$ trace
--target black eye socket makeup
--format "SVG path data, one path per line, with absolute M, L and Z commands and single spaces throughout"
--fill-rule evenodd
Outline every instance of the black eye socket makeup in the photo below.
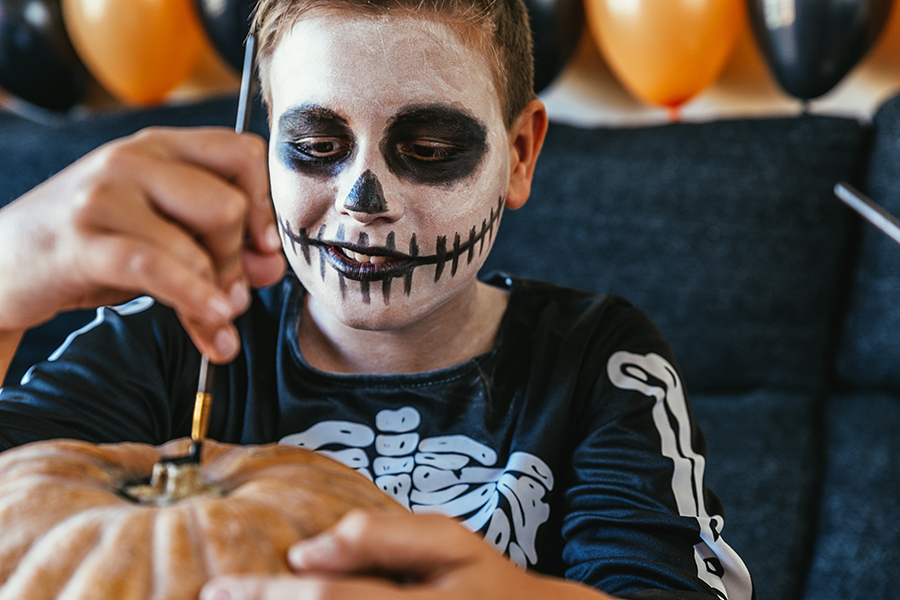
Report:
M 389 169 L 396 176 L 414 183 L 436 186 L 449 186 L 474 174 L 488 152 L 487 129 L 481 121 L 461 109 L 439 104 L 407 108 L 394 117 L 387 127 L 385 137 L 378 146 Z M 332 110 L 316 105 L 302 105 L 286 111 L 278 120 L 278 156 L 284 165 L 301 174 L 320 177 L 334 177 L 350 161 L 355 148 L 355 138 L 346 120 Z
M 354 139 L 346 120 L 329 109 L 315 105 L 303 105 L 291 109 L 282 114 L 278 121 L 278 155 L 283 164 L 293 170 L 306 175 L 322 177 L 335 176 L 346 163 L 352 154 L 354 146 Z
M 443 105 L 430 105 L 406 109 L 395 117 L 388 126 L 385 138 L 379 146 L 390 171 L 397 176 L 416 183 L 440 186 L 447 186 L 470 176 L 477 170 L 488 150 L 487 129 L 478 119 L 461 110 Z

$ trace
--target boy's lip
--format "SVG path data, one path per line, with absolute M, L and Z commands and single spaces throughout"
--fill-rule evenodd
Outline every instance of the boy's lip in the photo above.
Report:
M 340 273 L 349 279 L 360 281 L 377 281 L 404 276 L 414 268 L 419 263 L 415 258 L 386 248 L 370 247 L 361 247 L 353 244 L 320 242 L 315 244 L 320 246 L 325 252 L 326 257 L 330 264 Z
M 480 257 L 486 243 L 489 247 L 492 241 L 496 224 L 502 213 L 504 199 L 500 195 L 496 207 L 491 209 L 490 217 L 482 220 L 480 230 L 474 225 L 465 237 L 458 231 L 450 242 L 446 236 L 438 236 L 435 241 L 435 254 L 420 256 L 415 233 L 409 239 L 410 253 L 406 254 L 397 251 L 394 243 L 395 235 L 393 231 L 387 234 L 385 246 L 368 246 L 368 235 L 360 233 L 358 243 L 344 241 L 344 226 L 338 226 L 337 239 L 332 240 L 322 239 L 327 225 L 322 224 L 316 237 L 310 237 L 305 227 L 294 233 L 288 220 L 282 219 L 282 229 L 295 253 L 298 247 L 307 264 L 311 265 L 310 246 L 319 249 L 322 264 L 322 276 L 324 280 L 326 261 L 344 277 L 361 282 L 380 281 L 389 281 L 394 278 L 405 277 L 408 287 L 414 270 L 420 266 L 435 265 L 434 281 L 438 282 L 448 264 L 451 277 L 455 275 L 460 262 L 471 263 L 477 251 Z M 379 257 L 373 262 L 372 257 Z

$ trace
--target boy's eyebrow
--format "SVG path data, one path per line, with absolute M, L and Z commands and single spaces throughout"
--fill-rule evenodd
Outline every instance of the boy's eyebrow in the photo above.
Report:
M 444 104 L 438 103 L 434 104 L 409 106 L 402 109 L 393 117 L 387 126 L 387 130 L 396 132 L 408 128 L 416 128 L 420 126 L 436 127 L 449 134 L 453 134 L 479 141 L 483 143 L 487 135 L 487 128 L 480 120 L 466 110 Z
M 343 131 L 349 128 L 346 119 L 329 109 L 315 104 L 306 104 L 290 108 L 281 115 L 278 122 L 279 131 L 283 136 L 295 133 L 305 133 L 311 131 L 320 131 L 324 128 L 338 128 Z

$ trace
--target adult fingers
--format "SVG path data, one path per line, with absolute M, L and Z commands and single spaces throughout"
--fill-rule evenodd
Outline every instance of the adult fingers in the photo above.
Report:
M 92 241 L 85 249 L 79 266 L 83 272 L 79 276 L 87 281 L 94 297 L 83 299 L 79 304 L 103 302 L 106 296 L 119 295 L 123 293 L 151 295 L 190 319 L 208 324 L 222 326 L 235 316 L 235 311 L 228 298 L 212 281 L 198 276 L 195 271 L 163 248 L 127 235 L 111 234 Z
M 266 166 L 267 153 L 265 141 L 259 136 L 249 133 L 238 134 L 226 128 L 212 127 L 184 129 L 176 128 L 153 127 L 141 131 L 131 138 L 135 144 L 151 148 L 161 156 L 175 161 L 192 163 L 214 172 L 246 191 L 252 204 L 259 207 L 269 205 L 268 178 Z
M 221 324 L 194 320 L 179 314 L 180 319 L 186 331 L 199 351 L 210 359 L 211 363 L 224 364 L 234 359 L 240 350 L 240 338 L 236 328 L 232 323 Z
M 119 170 L 129 174 L 126 185 L 135 185 L 147 199 L 148 208 L 158 216 L 142 221 L 121 222 L 122 212 L 115 228 L 160 242 L 170 239 L 171 233 L 164 225 L 164 221 L 170 221 L 196 238 L 208 253 L 220 285 L 228 291 L 235 283 L 244 281 L 243 268 L 240 260 L 249 204 L 248 193 L 216 173 L 189 163 L 156 156 L 133 156 L 127 151 L 119 154 L 115 160 L 123 164 Z
M 280 250 L 280 240 L 270 199 L 267 165 L 267 146 L 263 138 L 251 133 L 238 134 L 223 128 L 204 128 L 196 129 L 190 144 L 177 143 L 183 132 L 177 129 L 156 128 L 143 131 L 137 141 L 148 140 L 159 147 L 162 156 L 180 161 L 192 163 L 219 174 L 245 192 L 249 201 L 246 216 L 246 232 L 250 247 L 259 252 L 271 253 Z
M 144 191 L 123 182 L 102 185 L 91 189 L 80 201 L 75 222 L 77 232 L 86 237 L 97 235 L 116 234 L 130 236 L 163 248 L 201 276 L 215 282 L 217 276 L 213 260 L 206 249 L 199 243 L 194 233 L 174 220 L 162 214 L 150 204 L 144 201 Z
M 240 344 L 237 332 L 231 321 L 238 312 L 230 299 L 211 280 L 197 276 L 191 267 L 159 247 L 129 236 L 110 235 L 93 242 L 87 254 L 93 264 L 85 265 L 93 290 L 111 290 L 93 299 L 93 303 L 109 303 L 109 296 L 121 295 L 125 290 L 133 290 L 132 294 L 147 294 L 174 308 L 195 345 L 215 363 L 226 363 L 238 354 Z
M 256 287 L 265 287 L 273 284 L 280 280 L 284 275 L 287 267 L 286 259 L 281 251 L 273 253 L 260 253 L 246 247 L 243 254 L 244 270 L 247 275 L 250 285 Z
M 3 211 L 3 257 L 0 266 L 4 280 L 4 319 L 15 326 L 30 326 L 64 309 L 116 301 L 137 293 L 147 293 L 176 308 L 186 321 L 198 323 L 193 333 L 208 338 L 207 329 L 216 321 L 214 306 L 233 318 L 247 303 L 245 264 L 254 270 L 251 279 L 263 279 L 270 284 L 283 270 L 280 252 L 257 249 L 265 243 L 246 242 L 253 205 L 264 214 L 268 206 L 268 185 L 262 141 L 223 130 L 153 130 L 111 143 L 94 152 L 27 194 Z M 24 257 L 34 265 L 23 274 L 17 274 Z

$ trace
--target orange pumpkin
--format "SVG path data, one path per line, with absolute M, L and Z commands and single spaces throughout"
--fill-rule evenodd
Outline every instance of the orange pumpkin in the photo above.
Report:
M 203 484 L 196 486 L 197 466 L 187 484 L 199 493 L 164 494 L 152 505 L 134 500 L 150 488 L 144 484 L 161 459 L 186 455 L 191 441 L 184 439 L 158 447 L 130 443 L 101 445 L 65 440 L 34 443 L 0 453 L 0 600 L 57 598 L 103 600 L 196 599 L 203 584 L 215 575 L 247 573 L 272 574 L 289 573 L 285 551 L 295 542 L 325 530 L 351 509 L 403 510 L 364 476 L 335 461 L 304 449 L 274 445 L 240 447 L 208 441 L 204 444 L 200 474 Z M 159 491 L 167 485 L 158 465 L 155 486 Z M 169 488 L 177 477 L 170 473 Z

